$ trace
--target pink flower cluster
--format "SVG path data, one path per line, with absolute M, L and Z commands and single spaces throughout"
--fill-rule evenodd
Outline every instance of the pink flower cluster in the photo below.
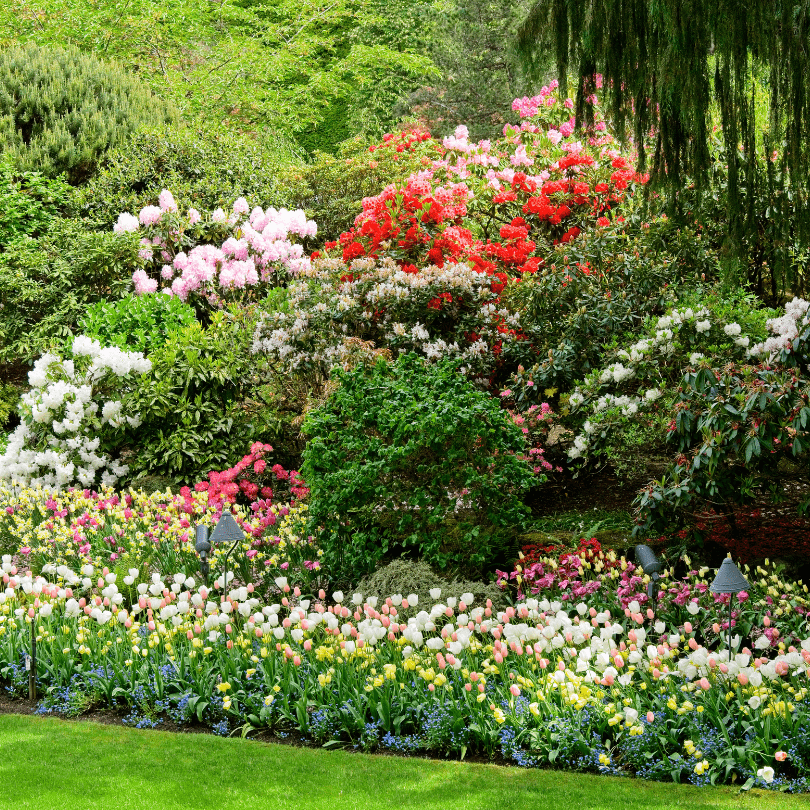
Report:
M 221 510 L 226 502 L 235 503 L 240 494 L 251 503 L 251 508 L 257 504 L 261 508 L 268 508 L 275 492 L 271 484 L 274 480 L 276 488 L 281 487 L 283 493 L 289 495 L 291 503 L 304 498 L 309 492 L 298 471 L 294 470 L 288 471 L 278 464 L 269 467 L 264 457 L 273 450 L 272 445 L 255 442 L 242 460 L 233 467 L 222 472 L 210 471 L 207 481 L 198 482 L 194 488 L 197 492 L 208 491 L 208 502 Z M 190 490 L 184 488 L 181 492 L 186 498 L 190 498 Z M 273 516 L 268 526 L 276 522 Z
M 226 225 L 233 230 L 220 247 L 208 243 L 196 244 L 186 251 L 179 250 L 180 244 L 196 241 L 189 230 L 204 221 L 200 212 L 190 208 L 185 217 L 177 215 L 178 207 L 170 191 L 164 189 L 159 196 L 159 206 L 144 206 L 137 218 L 127 212 L 121 214 L 113 230 L 118 233 L 134 232 L 143 227 L 147 233 L 141 240 L 140 258 L 148 265 L 132 274 L 136 295 L 155 293 L 162 279 L 163 292 L 187 300 L 190 294 L 198 294 L 214 305 L 229 292 L 281 283 L 309 268 L 310 262 L 301 244 L 292 241 L 292 237 L 312 237 L 318 232 L 316 222 L 307 219 L 304 211 L 256 207 L 251 211 L 245 198 L 236 199 L 230 217 L 221 208 L 213 212 L 201 227 Z

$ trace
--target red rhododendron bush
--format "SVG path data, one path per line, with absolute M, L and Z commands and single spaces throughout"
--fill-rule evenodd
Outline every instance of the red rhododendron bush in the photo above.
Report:
M 346 263 L 356 258 L 390 256 L 403 267 L 465 262 L 492 278 L 493 292 L 500 292 L 508 280 L 543 268 L 552 245 L 570 242 L 585 229 L 609 225 L 618 214 L 616 210 L 637 185 L 647 180 L 636 173 L 632 158 L 622 154 L 598 113 L 592 130 L 576 134 L 571 99 L 561 100 L 556 93 L 556 82 L 535 97 L 516 100 L 512 106 L 522 119 L 520 125 L 505 127 L 503 139 L 470 143 L 466 127 L 458 127 L 454 135 L 443 138 L 444 154 L 423 170 L 410 176 L 403 187 L 388 186 L 378 196 L 365 199 L 354 228 L 340 236 L 338 245 L 327 244 L 328 256 L 338 251 Z
M 354 227 L 315 255 L 312 268 L 290 285 L 287 305 L 266 316 L 257 329 L 253 350 L 264 352 L 290 370 L 317 369 L 323 375 L 340 359 L 346 337 L 358 337 L 399 352 L 416 351 L 432 361 L 446 356 L 457 358 L 460 369 L 486 384 L 501 380 L 523 363 L 535 363 L 546 324 L 523 317 L 523 297 L 517 288 L 538 273 L 560 278 L 564 288 L 572 274 L 592 275 L 586 262 L 571 271 L 567 256 L 558 263 L 550 260 L 555 250 L 563 250 L 585 230 L 601 229 L 622 218 L 620 208 L 645 177 L 639 176 L 598 115 L 591 131 L 576 135 L 570 100 L 561 101 L 552 84 L 535 97 L 516 100 L 512 106 L 522 119 L 520 125 L 507 125 L 501 140 L 470 143 L 465 126 L 444 140 L 434 160 L 423 154 L 424 169 L 412 174 L 402 186 L 390 185 L 375 197 L 366 198 Z M 377 149 L 425 149 L 423 132 L 409 138 L 388 136 Z M 610 300 L 611 293 L 594 272 L 596 295 Z

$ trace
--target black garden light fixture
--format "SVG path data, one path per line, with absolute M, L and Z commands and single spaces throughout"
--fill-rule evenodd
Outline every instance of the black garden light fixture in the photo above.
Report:
M 196 539 L 195 548 L 200 558 L 200 570 L 207 584 L 210 568 L 208 558 L 212 549 L 213 544 L 218 544 L 231 542 L 231 546 L 226 552 L 224 560 L 223 583 L 223 595 L 227 593 L 228 557 L 244 539 L 244 532 L 230 512 L 224 512 L 215 526 L 209 542 L 208 533 L 208 527 L 200 524 L 196 528 Z
M 715 579 L 709 587 L 711 592 L 721 594 L 729 594 L 728 644 L 729 656 L 730 661 L 732 646 L 732 604 L 731 594 L 749 590 L 750 585 L 729 556 L 724 559 Z
M 196 528 L 196 538 L 195 549 L 199 556 L 200 560 L 200 571 L 207 586 L 210 567 L 208 560 L 208 556 L 212 547 L 208 539 L 208 527 L 204 525 L 198 525 Z
M 641 566 L 644 573 L 650 577 L 650 581 L 647 586 L 647 595 L 653 605 L 653 611 L 658 598 L 659 590 L 658 580 L 660 579 L 660 573 L 664 567 L 663 562 L 657 558 L 655 554 L 649 546 L 641 544 L 635 546 L 636 561 Z

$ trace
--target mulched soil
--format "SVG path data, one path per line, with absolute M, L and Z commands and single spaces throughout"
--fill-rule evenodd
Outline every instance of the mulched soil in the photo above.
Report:
M 560 513 L 576 511 L 586 513 L 594 509 L 617 511 L 632 511 L 632 504 L 640 488 L 648 482 L 647 478 L 630 481 L 621 481 L 609 472 L 581 476 L 574 478 L 568 470 L 561 473 L 550 474 L 547 482 L 530 493 L 527 502 L 535 517 L 549 516 Z

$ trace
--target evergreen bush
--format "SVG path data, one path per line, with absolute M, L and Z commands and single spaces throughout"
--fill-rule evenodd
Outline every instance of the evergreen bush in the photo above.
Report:
M 480 391 L 454 368 L 451 360 L 429 365 L 413 352 L 390 364 L 382 360 L 371 367 L 360 365 L 349 371 L 334 370 L 340 386 L 323 406 L 309 411 L 303 430 L 311 438 L 303 454 L 302 474 L 310 490 L 309 516 L 324 552 L 324 564 L 339 578 L 355 581 L 386 557 L 411 550 L 428 563 L 455 573 L 477 576 L 502 555 L 529 514 L 520 497 L 537 480 L 528 463 L 520 457 L 524 447 L 523 434 L 489 394 Z
M 70 183 L 78 184 L 92 174 L 99 158 L 108 148 L 122 142 L 128 134 L 142 126 L 167 123 L 173 116 L 173 110 L 149 91 L 136 77 L 130 76 L 118 67 L 81 53 L 75 48 L 42 48 L 30 42 L 0 51 L 0 143 L 22 169 L 35 170 L 52 177 L 66 171 Z
M 260 143 L 234 134 L 199 132 L 192 128 L 169 127 L 136 132 L 121 145 L 110 150 L 96 174 L 74 194 L 71 211 L 75 216 L 88 217 L 104 228 L 111 229 L 121 212 L 139 210 L 154 203 L 164 188 L 170 189 L 181 211 L 191 207 L 202 211 L 229 207 L 236 198 L 245 197 L 252 205 L 289 207 L 289 194 L 279 181 L 280 166 L 293 162 L 294 154 L 283 142 L 264 141 Z

